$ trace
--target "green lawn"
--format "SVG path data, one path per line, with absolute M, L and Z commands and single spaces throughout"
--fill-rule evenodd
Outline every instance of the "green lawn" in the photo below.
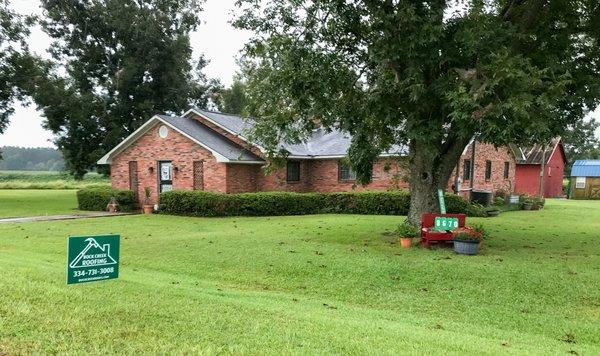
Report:
M 77 202 L 75 190 L 17 190 L 7 189 L 9 190 L 0 189 L 0 218 L 17 217 L 38 216 L 77 213 Z
M 484 223 L 495 235 L 478 257 L 456 256 L 449 250 L 401 249 L 382 234 L 401 222 L 401 217 L 333 215 L 261 218 L 193 218 L 143 215 L 47 223 L 0 224 L 0 354 L 75 353 L 113 354 L 134 353 L 367 354 L 566 354 L 600 354 L 600 202 L 549 200 L 545 211 L 507 212 L 494 219 L 470 220 Z M 121 279 L 73 286 L 65 286 L 66 237 L 70 235 L 108 233 L 122 233 Z

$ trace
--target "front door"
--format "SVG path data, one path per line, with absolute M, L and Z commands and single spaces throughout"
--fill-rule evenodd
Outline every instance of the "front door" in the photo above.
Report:
M 172 190 L 172 161 L 159 161 L 159 189 L 160 193 Z

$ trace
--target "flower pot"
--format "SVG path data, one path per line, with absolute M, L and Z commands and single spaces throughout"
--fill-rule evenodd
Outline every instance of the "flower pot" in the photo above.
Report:
M 478 253 L 480 241 L 472 241 L 454 240 L 454 251 L 459 254 L 471 255 L 475 255 Z
M 500 210 L 490 210 L 486 212 L 488 217 L 495 217 L 500 215 Z
M 534 204 L 528 203 L 523 203 L 522 207 L 524 211 L 525 210 L 530 210 L 532 209 L 532 205 Z
M 405 248 L 410 248 L 411 246 L 412 238 L 400 238 L 400 242 L 402 247 Z
M 151 204 L 147 205 L 143 205 L 143 210 L 144 214 L 152 214 L 154 209 L 154 206 Z

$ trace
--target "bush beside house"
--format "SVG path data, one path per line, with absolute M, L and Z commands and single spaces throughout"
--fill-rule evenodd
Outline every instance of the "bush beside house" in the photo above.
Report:
M 119 205 L 119 211 L 132 211 L 138 208 L 137 199 L 133 191 L 130 190 L 116 189 L 108 187 L 99 187 L 95 188 L 89 188 L 78 190 L 77 192 L 78 210 L 95 211 L 105 211 L 112 197 L 114 197 Z
M 227 194 L 198 191 L 179 190 L 162 193 L 160 197 L 161 211 L 168 214 L 194 216 L 266 216 L 289 215 L 324 214 L 330 213 L 349 214 L 395 215 L 407 215 L 410 203 L 410 197 L 407 192 L 399 191 L 374 192 L 330 193 L 309 193 L 269 192 L 234 194 Z M 446 195 L 446 202 L 448 213 L 465 213 L 472 216 L 485 216 L 485 210 L 455 195 Z

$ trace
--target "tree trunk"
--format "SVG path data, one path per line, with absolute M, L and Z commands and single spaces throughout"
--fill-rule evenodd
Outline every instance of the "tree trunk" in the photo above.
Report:
M 428 143 L 424 141 L 412 140 L 409 149 L 409 167 L 410 171 L 409 175 L 410 189 L 410 207 L 408 215 L 408 222 L 414 225 L 419 225 L 422 213 L 440 213 L 437 190 L 441 189 L 445 192 L 453 171 L 461 155 L 469 140 L 467 139 L 458 139 L 450 141 L 442 147 L 433 147 Z

